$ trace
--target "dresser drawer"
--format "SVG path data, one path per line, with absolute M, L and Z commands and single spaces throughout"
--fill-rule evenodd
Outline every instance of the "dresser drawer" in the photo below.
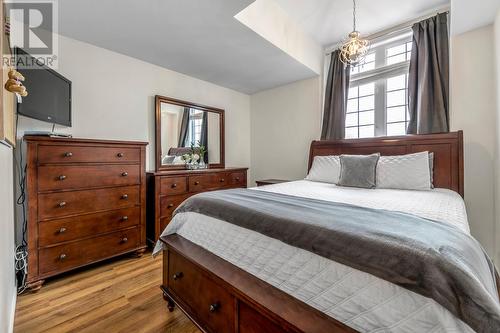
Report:
M 228 185 L 230 181 L 227 176 L 229 175 L 225 173 L 216 173 L 212 174 L 204 175 L 189 176 L 189 192 L 197 192 L 202 191 L 213 190 L 223 188 Z
M 48 248 L 42 249 L 38 251 L 39 259 L 39 273 L 44 274 L 71 269 L 94 261 L 107 258 L 133 249 L 139 247 L 140 241 L 139 228 L 131 228 L 131 229 L 120 231 L 105 235 Z
M 38 223 L 39 247 L 42 247 L 58 243 L 110 232 L 140 224 L 140 207 L 132 207 L 119 210 L 78 216 L 77 217 L 67 218 L 46 221 Z
M 140 162 L 141 151 L 140 148 L 116 147 L 102 147 L 82 146 L 64 145 L 66 146 L 50 145 L 42 145 L 38 147 L 38 164 L 53 163 L 98 163 L 121 162 Z
M 38 167 L 38 191 L 54 190 L 75 189 L 108 186 L 131 185 L 140 184 L 140 165 L 111 165 L 89 166 L 81 166 L 69 165 L 65 166 L 55 165 L 47 165 Z
M 229 174 L 228 178 L 230 182 L 230 185 L 235 186 L 245 186 L 246 188 L 246 173 L 244 172 L 233 172 Z
M 171 195 L 182 194 L 187 192 L 187 177 L 161 177 L 160 182 L 160 193 L 163 195 Z
M 172 214 L 179 205 L 190 196 L 184 195 L 178 195 L 176 196 L 161 196 L 160 199 L 160 217 L 166 217 L 171 218 Z
M 169 275 L 167 280 L 169 290 L 176 295 L 192 310 L 191 313 L 195 314 L 201 322 L 205 323 L 213 332 L 234 332 L 235 301 L 233 296 L 228 293 L 221 287 L 203 273 L 190 262 L 174 252 L 169 251 L 168 269 Z
M 39 194 L 38 199 L 38 216 L 39 220 L 82 214 L 100 211 L 124 208 L 139 205 L 140 201 L 140 187 L 137 185 L 105 189 L 87 190 L 43 194 Z

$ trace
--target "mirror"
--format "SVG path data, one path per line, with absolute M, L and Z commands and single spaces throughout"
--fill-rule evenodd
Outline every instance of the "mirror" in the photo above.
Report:
M 156 96 L 156 171 L 174 169 L 185 169 L 190 166 L 188 154 L 192 157 L 195 153 L 199 158 L 196 164 L 203 165 L 212 168 L 224 168 L 224 110 L 205 106 L 161 96 Z

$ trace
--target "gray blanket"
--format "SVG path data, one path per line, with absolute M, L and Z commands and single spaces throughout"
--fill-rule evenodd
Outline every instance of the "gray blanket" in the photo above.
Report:
M 477 241 L 453 226 L 403 213 L 365 208 L 356 206 L 253 190 L 237 189 L 198 194 L 185 201 L 174 213 L 194 212 L 210 216 L 241 227 L 249 229 L 373 275 L 422 295 L 433 299 L 478 332 L 500 332 L 500 306 L 496 285 L 496 273 L 493 264 Z

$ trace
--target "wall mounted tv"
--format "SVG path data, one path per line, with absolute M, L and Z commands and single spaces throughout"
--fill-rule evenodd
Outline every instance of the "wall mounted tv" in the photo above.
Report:
M 30 68 L 28 69 L 18 66 L 18 70 L 25 78 L 24 84 L 29 94 L 22 99 L 22 103 L 18 103 L 17 108 L 18 113 L 27 117 L 65 126 L 71 126 L 71 81 L 46 66 L 37 64 L 33 57 L 20 48 L 15 48 L 14 52 L 17 60 L 17 57 L 29 57 Z

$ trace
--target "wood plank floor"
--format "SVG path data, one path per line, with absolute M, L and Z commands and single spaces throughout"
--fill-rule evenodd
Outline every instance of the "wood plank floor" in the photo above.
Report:
M 44 332 L 106 332 L 110 333 L 119 332 L 155 332 L 194 333 L 199 331 L 177 307 L 172 313 L 168 312 L 159 287 L 161 283 L 161 255 L 154 259 L 147 253 L 141 258 L 123 258 L 74 273 L 50 280 L 36 293 L 27 293 L 18 297 L 16 311 L 14 332 L 27 332 L 31 333 Z

